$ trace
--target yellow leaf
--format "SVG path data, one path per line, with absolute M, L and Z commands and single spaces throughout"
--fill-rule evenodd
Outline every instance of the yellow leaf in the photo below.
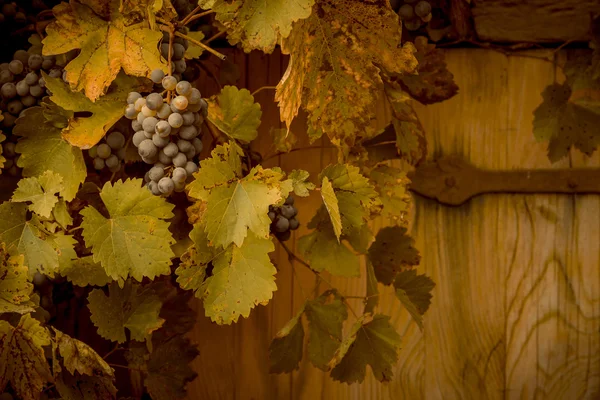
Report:
M 162 33 L 148 29 L 143 23 L 133 24 L 119 12 L 119 0 L 112 0 L 107 4 L 99 5 L 91 0 L 87 0 L 84 4 L 73 0 L 69 3 L 62 3 L 52 8 L 56 19 L 46 29 L 48 35 L 43 41 L 43 55 L 61 54 L 74 49 L 81 49 L 80 54 L 65 67 L 67 81 L 74 90 L 83 91 L 90 100 L 94 101 L 103 95 L 122 68 L 129 75 L 148 77 L 151 71 L 155 69 L 168 70 L 158 50 L 158 43 L 162 38 Z

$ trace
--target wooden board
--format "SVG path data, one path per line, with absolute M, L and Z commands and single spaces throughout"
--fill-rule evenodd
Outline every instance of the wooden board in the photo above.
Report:
M 600 394 L 600 196 L 494 194 L 477 197 L 461 207 L 444 207 L 433 201 L 417 198 L 411 228 L 424 260 L 418 270 L 428 273 L 437 283 L 431 308 L 425 318 L 425 332 L 421 332 L 388 288 L 383 290 L 379 311 L 388 314 L 404 339 L 394 380 L 385 386 L 375 381 L 369 370 L 364 384 L 351 386 L 333 382 L 327 375 L 304 360 L 299 370 L 290 375 L 274 376 L 268 374 L 268 349 L 270 338 L 292 317 L 305 299 L 329 287 L 300 265 L 291 266 L 284 251 L 277 250 L 273 258 L 279 269 L 275 299 L 267 306 L 254 309 L 250 318 L 230 327 L 217 327 L 202 316 L 191 337 L 200 344 L 200 355 L 194 365 L 200 375 L 189 387 L 189 399 L 292 399 L 296 400 L 375 399 L 596 399 Z M 447 61 L 460 87 L 460 94 L 448 102 L 417 109 L 428 134 L 430 158 L 457 154 L 479 167 L 492 169 L 600 166 L 600 156 L 589 158 L 577 153 L 552 167 L 546 157 L 546 144 L 536 143 L 531 131 L 532 112 L 541 101 L 540 92 L 558 76 L 551 63 L 531 58 L 507 57 L 489 50 L 447 50 Z M 253 54 L 238 61 L 243 63 L 241 83 L 252 89 L 275 84 L 286 66 L 280 55 L 266 56 Z M 331 149 L 313 148 L 270 159 L 266 165 L 280 164 L 284 169 L 305 168 L 314 176 L 335 157 Z M 267 136 L 270 126 L 280 126 L 272 90 L 264 90 L 258 95 L 264 114 L 260 133 Z M 365 294 L 365 280 L 329 278 L 346 295 Z M 321 201 L 316 196 L 298 200 L 301 222 L 304 226 Z M 291 129 L 300 137 L 301 147 L 310 146 L 305 137 L 305 120 L 300 116 Z M 255 149 L 271 154 L 269 138 L 264 136 Z M 303 225 L 288 244 L 295 250 L 295 239 L 307 232 Z M 374 230 L 384 226 L 384 221 L 374 221 Z M 360 302 L 352 299 L 353 308 L 360 310 Z M 327 146 L 322 140 L 312 146 Z M 380 109 L 382 120 L 388 110 Z

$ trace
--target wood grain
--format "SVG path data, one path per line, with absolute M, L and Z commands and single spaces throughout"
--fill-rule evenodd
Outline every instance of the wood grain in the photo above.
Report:
M 333 382 L 327 374 L 311 366 L 306 358 L 292 375 L 273 376 L 268 374 L 268 347 L 271 337 L 291 318 L 304 300 L 329 287 L 302 266 L 290 264 L 285 253 L 278 249 L 272 257 L 279 270 L 275 297 L 269 306 L 255 308 L 250 317 L 231 327 L 218 327 L 202 317 L 191 336 L 200 344 L 200 355 L 194 365 L 201 377 L 189 385 L 189 399 L 292 399 L 297 400 L 402 399 L 597 399 L 600 393 L 600 195 L 482 195 L 459 207 L 446 207 L 416 195 L 411 229 L 423 257 L 419 270 L 428 274 L 437 282 L 431 307 L 425 318 L 425 332 L 420 331 L 389 289 L 383 287 L 379 310 L 389 315 L 404 339 L 393 382 L 383 385 L 374 380 L 369 370 L 364 384 L 351 386 Z M 461 88 L 458 96 L 441 104 L 416 108 L 428 134 L 430 158 L 458 155 L 477 167 L 493 170 L 600 167 L 600 156 L 586 157 L 577 152 L 554 166 L 546 158 L 546 143 L 536 143 L 531 131 L 532 111 L 541 101 L 540 92 L 558 76 L 551 63 L 531 58 L 507 57 L 489 50 L 447 50 L 447 61 Z M 273 85 L 284 70 L 286 61 L 276 54 L 270 57 L 252 54 L 236 60 L 244 65 L 241 83 L 254 90 L 265 84 Z M 321 148 L 295 152 L 269 160 L 267 165 L 281 165 L 284 169 L 303 168 L 309 170 L 314 181 L 320 169 L 336 159 L 333 151 Z M 257 97 L 263 106 L 262 136 L 267 134 L 271 126 L 280 126 L 272 91 L 263 91 Z M 298 201 L 302 226 L 288 243 L 295 250 L 295 239 L 307 232 L 305 224 L 321 202 L 317 194 Z M 325 277 L 347 295 L 365 294 L 365 280 Z M 292 127 L 303 147 L 307 146 L 305 118 L 301 114 Z M 264 154 L 272 151 L 267 135 L 255 147 Z M 381 106 L 379 120 L 386 120 L 388 110 Z M 386 224 L 379 219 L 371 225 L 375 231 Z M 360 301 L 352 300 L 353 309 L 360 310 Z M 324 140 L 313 145 L 326 146 Z

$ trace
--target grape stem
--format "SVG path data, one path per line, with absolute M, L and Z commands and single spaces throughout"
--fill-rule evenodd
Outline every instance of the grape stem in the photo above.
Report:
M 311 146 L 294 148 L 288 152 L 278 152 L 269 156 L 264 157 L 262 161 L 263 162 L 265 162 L 271 159 L 279 156 L 286 155 L 290 153 L 298 151 L 302 151 L 314 149 L 334 149 L 337 147 L 333 146 L 322 145 L 320 146 Z
M 203 48 L 203 49 L 216 56 L 220 59 L 222 60 L 226 60 L 227 56 L 215 50 L 203 43 L 191 37 L 180 32 L 175 32 L 175 36 L 177 36 L 187 40 L 190 42 L 195 44 Z
M 199 6 L 193 11 L 179 23 L 180 26 L 184 26 L 194 21 L 203 17 L 211 14 L 215 12 L 213 10 L 209 10 L 196 14 L 195 13 L 200 10 L 203 9 Z
M 206 40 L 205 39 L 206 44 L 208 44 L 212 42 L 214 40 L 218 38 L 227 32 L 225 30 L 221 30 Z
M 263 90 L 273 90 L 277 89 L 277 86 L 263 86 L 259 88 L 250 94 L 253 96 L 255 96 L 255 95 Z
M 107 353 L 107 354 L 102 357 L 103 359 L 107 359 L 108 357 L 114 353 L 119 350 L 124 350 L 124 348 L 119 347 L 119 344 L 117 343 L 114 348 Z

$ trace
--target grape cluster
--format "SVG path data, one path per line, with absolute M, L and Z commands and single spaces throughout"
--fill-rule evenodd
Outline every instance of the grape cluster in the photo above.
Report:
M 88 150 L 88 154 L 93 160 L 94 169 L 100 171 L 107 168 L 112 172 L 116 172 L 121 168 L 121 164 L 125 157 L 126 149 L 125 147 L 126 141 L 125 135 L 118 131 L 112 131 L 105 136 L 101 142 Z
M 184 57 L 186 51 L 189 45 L 188 41 L 180 37 L 175 37 L 173 41 L 173 47 L 171 57 L 171 68 L 174 73 L 173 75 L 177 80 L 181 80 L 188 67 Z M 162 42 L 160 46 L 161 54 L 164 59 L 168 61 L 169 45 L 170 38 L 168 32 L 164 32 Z
M 14 400 L 14 398 L 10 393 L 6 392 L 5 392 L 1 394 L 0 395 L 0 400 Z
M 168 96 L 166 100 L 161 93 L 153 92 L 144 97 L 139 92 L 131 92 L 128 96 L 128 104 L 124 113 L 125 117 L 132 120 L 131 125 L 135 132 L 132 141 L 143 161 L 154 166 L 146 173 L 145 180 L 149 189 L 153 194 L 168 196 L 174 192 L 184 191 L 186 181 L 200 168 L 194 159 L 202 150 L 203 144 L 200 138 L 201 132 L 201 125 L 207 113 L 208 104 L 201 97 L 201 93 L 187 81 L 179 81 L 172 75 L 165 76 L 162 70 L 153 70 L 150 79 L 155 83 L 160 83 Z
M 404 0 L 404 3 L 397 10 L 398 15 L 400 16 L 407 30 L 411 31 L 415 31 L 421 28 L 423 25 L 428 23 L 432 18 L 432 7 L 429 1 L 423 0 L 418 1 L 416 0 Z
M 27 17 L 26 13 L 24 9 L 18 6 L 17 2 L 10 2 L 2 4 L 0 16 L 0 23 L 6 23 L 9 21 L 13 21 L 18 24 L 23 24 L 27 22 Z
M 283 205 L 279 207 L 270 205 L 268 215 L 272 222 L 270 228 L 271 232 L 275 235 L 278 240 L 283 241 L 287 241 L 291 236 L 291 231 L 298 229 L 299 225 L 299 222 L 296 218 L 298 211 L 294 204 L 294 196 L 289 196 Z
M 11 141 L 2 143 L 2 155 L 6 160 L 2 169 L 7 171 L 9 175 L 14 176 L 19 176 L 21 172 L 21 168 L 17 167 L 17 161 L 19 157 L 15 150 L 17 144 Z

